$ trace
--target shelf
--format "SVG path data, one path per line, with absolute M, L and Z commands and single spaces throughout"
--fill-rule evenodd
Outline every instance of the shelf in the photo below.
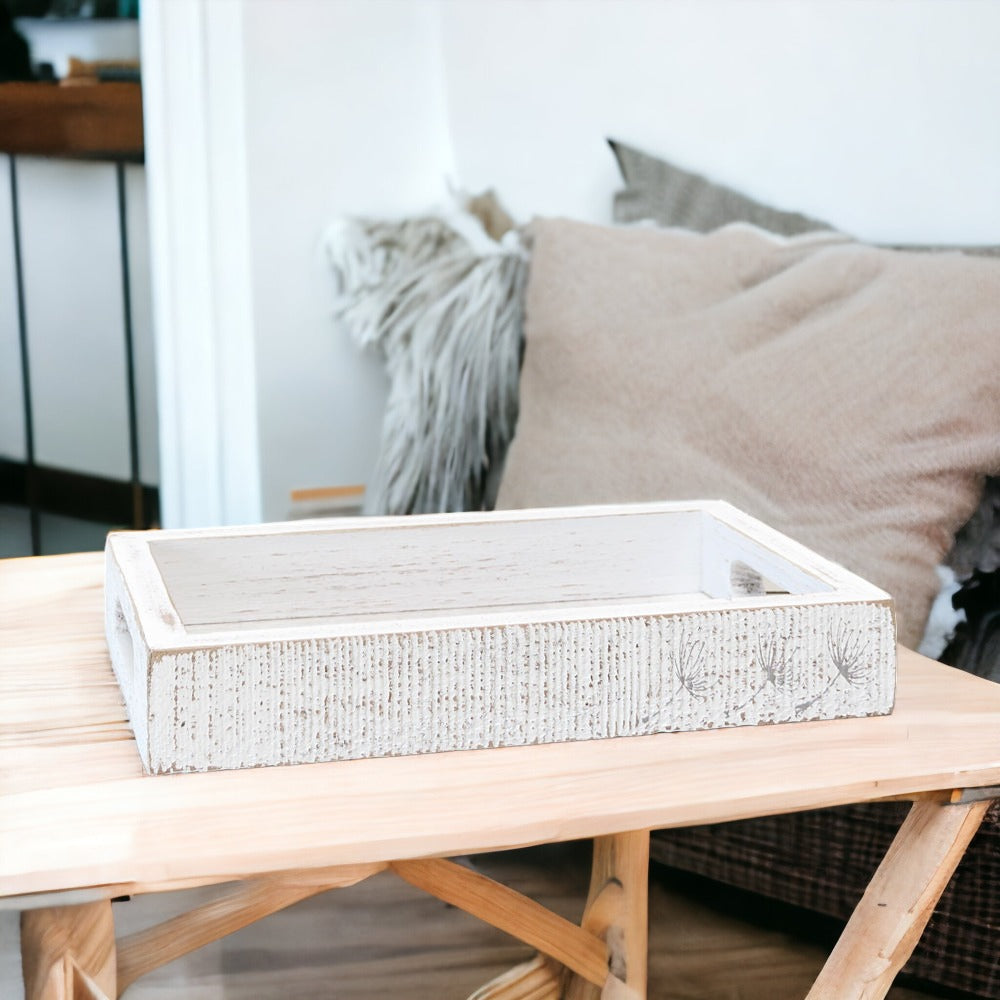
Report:
M 0 83 L 0 152 L 16 154 L 91 159 L 142 161 L 144 155 L 141 86 L 134 83 L 103 83 L 86 86 L 65 87 L 39 83 Z

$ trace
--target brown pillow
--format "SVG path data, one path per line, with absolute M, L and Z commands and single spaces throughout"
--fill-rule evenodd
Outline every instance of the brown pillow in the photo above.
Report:
M 1000 265 L 955 254 L 915 254 L 866 247 L 830 232 L 785 239 L 740 224 L 702 235 L 680 230 L 601 227 L 559 220 L 537 221 L 526 309 L 526 350 L 521 385 L 521 415 L 498 498 L 501 507 L 665 499 L 725 498 L 888 590 L 896 599 L 900 641 L 915 646 L 938 585 L 934 570 L 979 498 L 984 474 L 1000 471 Z
M 643 220 L 705 232 L 733 222 L 745 221 L 775 233 L 787 235 L 832 228 L 828 224 L 797 213 L 762 203 L 730 188 L 614 139 L 607 139 L 626 186 L 614 195 L 613 216 L 617 223 L 629 223 Z M 946 561 L 959 580 L 968 580 L 975 570 L 992 572 L 996 570 L 1000 556 L 1000 508 L 994 500 L 1000 493 L 1000 479 L 987 479 L 983 495 L 969 522 L 960 529 Z M 918 251 L 957 250 L 979 256 L 1000 257 L 1000 246 L 968 246 L 958 247 L 910 245 L 896 248 Z M 951 589 L 946 585 L 945 593 L 950 596 Z

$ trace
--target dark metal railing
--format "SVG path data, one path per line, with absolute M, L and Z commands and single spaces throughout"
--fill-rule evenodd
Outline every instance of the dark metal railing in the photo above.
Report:
M 9 156 L 10 190 L 20 359 L 25 451 L 23 501 L 29 513 L 32 554 L 41 554 L 41 513 L 45 506 L 39 487 L 40 471 L 37 464 L 31 370 L 22 247 L 21 214 L 18 185 L 18 158 L 12 152 Z M 143 487 L 140 475 L 140 452 L 130 265 L 125 164 L 135 157 L 111 161 L 115 170 L 120 254 L 120 276 L 122 293 L 129 455 L 129 486 L 131 498 L 130 526 L 134 528 L 149 527 L 150 518 L 149 490 Z M 107 513 L 109 521 L 117 519 L 110 503 Z M 92 518 L 94 513 L 92 503 L 87 513 Z

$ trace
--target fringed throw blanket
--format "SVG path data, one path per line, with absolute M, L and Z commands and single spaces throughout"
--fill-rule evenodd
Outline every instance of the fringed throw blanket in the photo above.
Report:
M 328 231 L 327 250 L 341 287 L 335 314 L 345 321 L 357 344 L 376 349 L 384 359 L 391 383 L 381 436 L 381 455 L 366 497 L 366 513 L 399 514 L 465 510 L 491 506 L 500 467 L 516 423 L 523 298 L 528 258 L 521 237 L 489 197 L 477 199 L 470 211 L 392 221 L 345 217 Z

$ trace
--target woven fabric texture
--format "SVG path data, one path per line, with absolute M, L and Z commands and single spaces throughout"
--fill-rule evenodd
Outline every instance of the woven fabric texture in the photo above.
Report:
M 650 851 L 656 861 L 846 921 L 885 853 L 909 807 L 904 803 L 875 803 L 655 833 Z M 992 1000 L 1000 1000 L 1000 943 L 998 939 L 997 908 L 1000 897 L 1000 807 L 992 808 L 941 900 L 903 973 Z
M 506 466 L 498 504 L 507 508 L 645 500 L 722 498 L 888 591 L 896 603 L 900 642 L 916 648 L 939 584 L 935 570 L 980 499 L 983 476 L 1000 468 L 1000 401 L 993 374 L 1000 369 L 1000 266 L 956 254 L 912 254 L 871 248 L 830 232 L 783 239 L 739 223 L 704 235 L 673 229 L 603 227 L 557 219 L 536 221 L 526 309 L 526 348 L 521 383 L 519 422 Z

